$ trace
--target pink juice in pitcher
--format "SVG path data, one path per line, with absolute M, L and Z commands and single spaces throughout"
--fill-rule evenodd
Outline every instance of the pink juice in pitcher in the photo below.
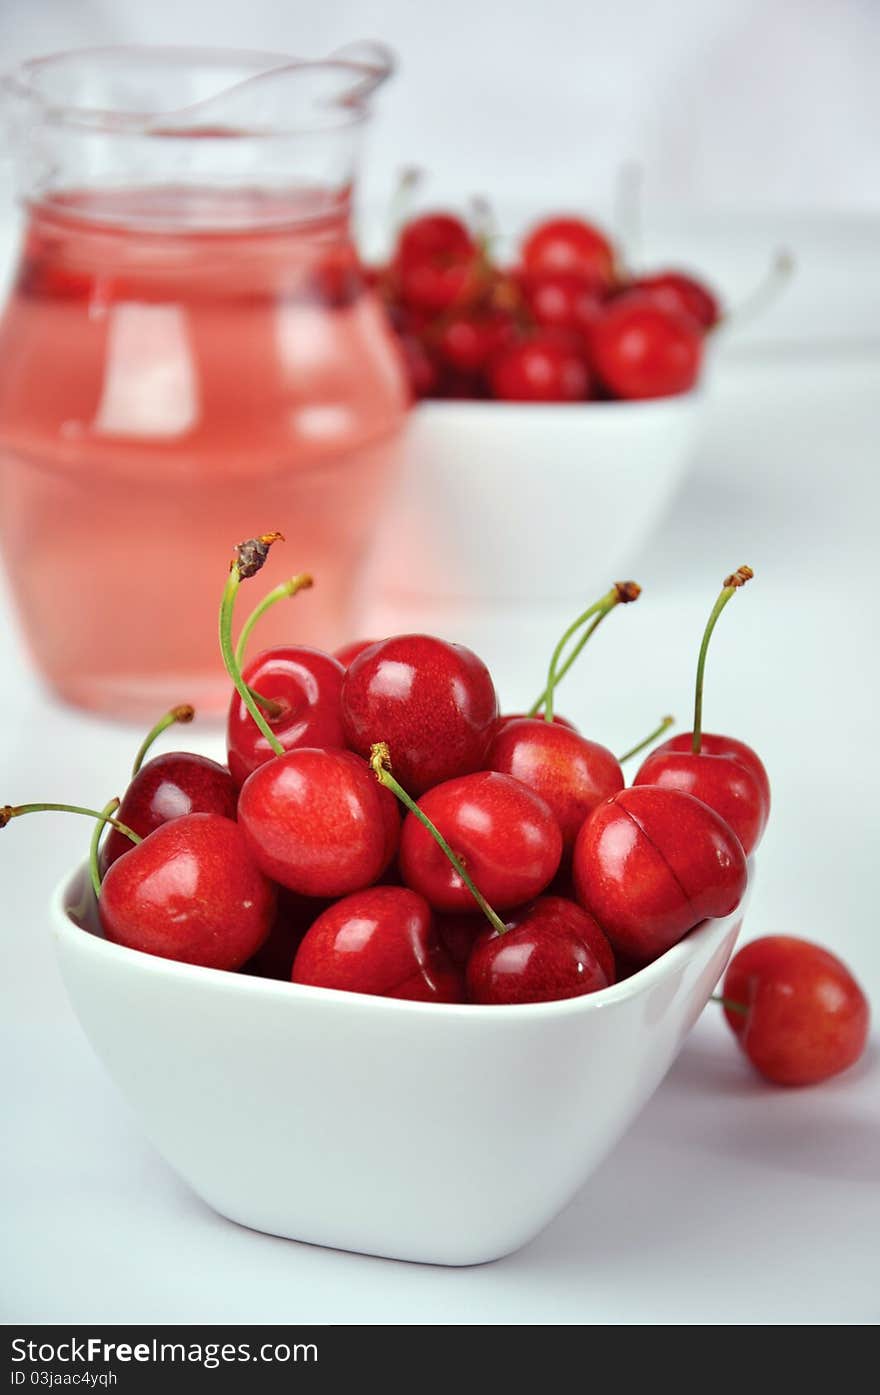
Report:
M 50 686 L 68 701 L 109 714 L 148 719 L 175 701 L 220 711 L 231 691 L 218 654 L 217 611 L 234 543 L 276 529 L 285 535 L 259 578 L 241 588 L 239 621 L 265 591 L 289 574 L 312 572 L 316 586 L 269 612 L 254 635 L 253 651 L 279 641 L 331 649 L 350 637 L 362 566 L 388 481 L 407 404 L 403 371 L 380 305 L 365 284 L 348 225 L 356 136 L 365 115 L 364 98 L 391 70 L 380 52 L 309 63 L 269 55 L 138 49 L 64 55 L 27 64 L 13 91 L 29 110 L 22 175 L 27 222 L 18 269 L 0 326 L 0 546 L 29 647 Z M 158 115 L 143 115 L 145 98 L 154 97 Z M 218 103 L 232 124 L 216 121 Z
M 259 645 L 283 639 L 330 648 L 348 637 L 351 592 L 405 405 L 400 369 L 379 306 L 366 290 L 340 213 L 292 207 L 287 222 L 277 207 L 268 230 L 235 229 L 235 213 L 247 212 L 245 194 L 212 197 L 213 230 L 187 232 L 180 216 L 193 191 L 169 190 L 114 196 L 113 213 L 127 217 L 123 227 L 93 217 L 90 196 L 70 195 L 67 209 L 33 207 L 19 274 L 0 330 L 0 538 L 36 659 L 57 691 L 78 704 L 144 716 L 177 699 L 215 707 L 227 690 L 218 663 L 215 617 L 231 547 L 244 536 L 279 528 L 286 538 L 241 606 L 292 571 L 312 571 L 316 588 L 268 614 L 254 640 Z M 170 231 L 155 230 L 163 212 L 177 215 Z

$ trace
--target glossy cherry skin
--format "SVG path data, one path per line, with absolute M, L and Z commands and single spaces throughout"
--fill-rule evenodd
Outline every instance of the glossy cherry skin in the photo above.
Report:
M 546 802 L 511 776 L 483 770 L 433 787 L 418 802 L 464 864 L 478 889 L 496 911 L 512 908 L 532 899 L 548 886 L 556 872 L 562 855 L 562 836 L 557 822 Z M 420 892 L 437 911 L 472 911 L 475 900 L 434 839 L 411 812 L 405 818 L 400 842 L 399 865 L 405 884 Z
M 689 274 L 670 270 L 639 277 L 631 283 L 631 289 L 646 293 L 659 305 L 676 313 L 688 315 L 704 330 L 712 329 L 720 320 L 721 314 L 717 298 L 707 286 Z
M 429 636 L 413 634 L 384 639 L 357 657 L 347 671 L 342 689 L 342 714 L 347 745 L 367 759 L 373 744 L 384 740 L 389 746 L 393 774 L 413 798 L 442 781 L 480 768 L 498 715 L 496 692 L 488 669 L 470 649 Z
M 511 776 L 532 789 L 546 801 L 556 818 L 563 835 L 563 856 L 570 855 L 583 822 L 597 805 L 623 788 L 624 778 L 621 766 L 611 751 L 598 743 L 590 741 L 561 723 L 546 721 L 542 718 L 524 718 L 517 722 L 509 722 L 495 735 L 486 756 L 485 767 Z
M 586 344 L 602 303 L 604 292 L 604 283 L 568 273 L 562 273 L 535 278 L 527 278 L 524 285 L 526 303 L 535 322 L 542 327 L 567 330 L 582 335 Z
M 333 652 L 333 657 L 342 665 L 343 669 L 347 669 L 356 657 L 379 641 L 372 639 L 352 641 Z
M 245 682 L 262 695 L 281 704 L 283 710 L 279 716 L 265 718 L 276 738 L 286 750 L 302 747 L 340 747 L 345 745 L 340 708 L 340 697 L 345 670 L 338 660 L 321 651 L 301 646 L 286 646 L 264 651 L 242 670 Z M 227 720 L 227 744 L 229 768 L 236 783 L 240 786 L 250 774 L 275 754 L 255 723 L 238 694 L 234 691 Z
M 463 222 L 454 215 L 441 212 L 429 212 L 408 220 L 401 230 L 398 238 L 395 259 L 398 263 L 434 258 L 454 258 L 472 254 L 475 248 L 472 236 Z
M 491 358 L 516 338 L 516 323 L 508 313 L 498 312 L 476 314 L 472 312 L 450 316 L 442 326 L 437 337 L 437 352 L 445 364 L 457 374 L 474 375 L 481 373 Z
M 574 848 L 573 867 L 577 898 L 600 923 L 616 952 L 642 965 L 657 958 L 705 918 L 726 916 L 735 910 L 746 889 L 748 873 L 743 847 L 731 827 L 713 810 L 687 793 L 650 786 L 627 788 L 596 808 L 582 827 Z
M 698 381 L 702 358 L 702 332 L 692 319 L 660 307 L 650 297 L 632 293 L 617 298 L 604 307 L 593 325 L 591 337 L 592 363 L 605 387 L 616 397 L 627 399 L 649 399 L 681 394 L 693 388 Z
M 407 888 L 380 886 L 356 893 L 334 903 L 316 919 L 304 937 L 294 960 L 292 979 L 296 983 L 360 993 L 421 1001 L 460 1002 L 464 998 L 462 977 L 440 944 L 430 908 L 424 898 Z
M 516 909 L 505 917 L 505 923 L 513 930 L 527 922 L 531 927 L 546 926 L 549 931 L 563 926 L 581 938 L 597 959 L 608 984 L 615 982 L 617 976 L 614 952 L 610 942 L 593 915 L 570 897 L 552 894 L 544 894 L 527 906 Z
M 300 747 L 259 767 L 244 783 L 239 798 L 238 819 L 255 860 L 268 877 L 302 896 L 333 898 L 367 887 L 377 880 L 395 855 L 399 834 L 398 802 L 377 780 L 367 764 L 350 751 Z
M 610 286 L 614 278 L 614 253 L 608 239 L 596 228 L 579 218 L 561 216 L 544 221 L 529 233 L 522 246 L 521 257 L 524 269 L 531 277 L 561 274 L 575 275 L 605 286 Z
M 758 844 L 765 829 L 769 812 L 769 781 L 757 755 L 743 744 L 724 737 L 707 734 L 701 738 L 701 751 L 695 755 L 691 749 L 691 733 L 680 734 L 656 748 L 645 760 L 634 778 L 633 785 L 653 785 L 682 791 L 700 799 L 718 812 L 737 834 L 748 856 Z
M 164 823 L 191 813 L 214 813 L 235 820 L 237 793 L 228 769 L 214 761 L 190 752 L 172 752 L 158 755 L 144 764 L 129 784 L 116 817 L 143 838 Z M 101 848 L 100 863 L 102 874 L 121 856 L 131 851 L 133 845 L 127 837 L 111 827 Z
M 106 937 L 113 942 L 157 956 L 211 968 L 233 970 L 247 962 L 265 940 L 272 924 L 276 902 L 275 890 L 253 860 L 240 826 L 231 820 L 212 813 L 196 813 L 165 823 L 111 866 L 102 883 L 98 909 Z
M 575 904 L 556 897 L 542 897 L 511 919 L 509 930 L 502 936 L 488 927 L 475 946 L 468 961 L 466 973 L 467 994 L 471 1002 L 483 1004 L 517 1004 L 557 1000 L 595 992 L 613 982 L 613 959 L 608 941 L 604 941 L 603 955 L 611 970 L 610 979 L 590 942 L 596 928 L 593 918 Z
M 563 338 L 549 330 L 535 330 L 525 338 L 499 353 L 489 367 L 489 382 L 493 397 L 500 400 L 530 402 L 571 402 L 584 400 L 591 395 L 591 377 L 581 346 L 567 336 Z
M 847 967 L 831 953 L 817 945 L 795 937 L 771 936 L 751 941 L 736 954 L 726 972 L 723 989 L 723 998 L 747 1007 L 746 1013 L 725 1009 L 727 1020 L 746 1056 L 765 1078 L 784 1087 L 815 1084 L 843 1071 L 860 1059 L 867 1043 L 870 1019 L 869 1001 Z

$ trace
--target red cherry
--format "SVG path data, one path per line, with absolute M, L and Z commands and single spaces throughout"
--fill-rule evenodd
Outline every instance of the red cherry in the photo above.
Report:
M 481 373 L 492 356 L 514 340 L 516 333 L 516 326 L 510 314 L 496 312 L 492 314 L 459 314 L 452 317 L 444 324 L 437 338 L 437 351 L 445 363 L 457 373 L 467 376 Z
M 614 280 L 614 253 L 611 244 L 599 230 L 579 218 L 562 216 L 545 221 L 529 233 L 522 247 L 522 261 L 526 272 L 533 276 L 561 273 L 572 274 L 609 286 Z
M 745 1054 L 761 1074 L 778 1085 L 801 1086 L 820 1082 L 850 1067 L 861 1057 L 867 1043 L 870 1013 L 867 997 L 845 965 L 828 951 L 808 941 L 788 936 L 769 936 L 750 942 L 735 955 L 726 973 L 723 991 L 725 1002 L 746 1008 L 745 1012 L 727 1006 L 726 1018 Z
M 379 641 L 372 639 L 352 641 L 333 652 L 333 656 L 341 665 L 346 670 L 356 657 Z
M 590 394 L 591 384 L 589 370 L 578 346 L 550 331 L 542 330 L 533 332 L 527 337 L 499 353 L 490 366 L 489 378 L 492 395 L 499 400 L 534 402 L 572 402 L 586 399 Z
M 717 299 L 710 289 L 697 279 L 685 273 L 674 271 L 666 271 L 636 278 L 630 285 L 629 289 L 647 294 L 658 305 L 673 312 L 689 316 L 705 330 L 713 328 L 721 319 L 720 307 Z
M 440 944 L 429 907 L 424 898 L 407 888 L 374 887 L 343 898 L 319 915 L 306 934 L 296 954 L 292 974 L 293 982 L 325 988 L 421 1001 L 460 1002 L 463 997 L 462 977 Z
M 242 785 L 238 809 L 239 821 L 254 858 L 266 875 L 294 892 L 311 897 L 338 897 L 369 886 L 377 880 L 393 858 L 399 835 L 399 817 L 395 798 L 378 784 L 367 765 L 351 752 L 300 747 L 261 765 Z
M 536 278 L 528 278 L 525 283 L 526 302 L 533 318 L 542 327 L 567 330 L 582 335 L 585 343 L 589 343 L 590 332 L 598 314 L 604 297 L 604 284 L 568 272 Z
M 249 851 L 242 829 L 234 821 L 212 813 L 195 813 L 162 825 L 111 866 L 102 884 L 98 911 L 107 938 L 113 942 L 157 956 L 216 969 L 237 969 L 254 954 L 268 935 L 275 909 L 275 891 L 258 868 Z
M 599 991 L 613 981 L 613 957 L 607 941 L 603 939 L 603 955 L 611 970 L 610 978 L 590 942 L 598 928 L 590 916 L 573 903 L 554 897 L 542 897 L 511 919 L 509 929 L 502 935 L 488 927 L 477 943 L 467 964 L 466 979 L 469 1001 L 481 1004 L 516 1004 L 558 1000 Z
M 234 821 L 236 813 L 236 791 L 229 771 L 218 763 L 191 752 L 174 752 L 157 756 L 141 767 L 128 786 L 117 814 L 118 819 L 143 838 L 166 822 L 192 813 L 214 813 Z M 103 874 L 119 857 L 132 851 L 133 845 L 126 836 L 111 827 L 101 849 L 100 866 Z
M 410 259 L 401 264 L 398 272 L 400 292 L 406 304 L 416 309 L 435 314 L 470 303 L 475 297 L 481 286 L 481 266 L 474 253 L 463 256 L 446 256 L 420 260 Z
M 480 768 L 497 716 L 497 698 L 489 671 L 479 658 L 467 648 L 425 635 L 404 635 L 382 640 L 358 656 L 347 670 L 342 691 L 342 713 L 347 744 L 367 759 L 374 743 L 385 741 L 391 749 L 395 776 L 416 795 L 447 779 Z
M 509 725 L 534 716 L 536 714 L 522 713 L 513 713 L 499 716 L 494 729 L 493 739 L 498 736 Z M 555 712 L 552 721 L 572 731 L 577 731 L 575 724 L 559 714 Z
M 634 293 L 622 296 L 608 303 L 597 316 L 591 334 L 592 362 L 603 383 L 617 397 L 628 399 L 651 399 L 679 394 L 691 390 L 698 380 L 702 356 L 702 334 L 690 318 L 664 309 L 648 297 Z
M 624 775 L 617 758 L 604 746 L 588 740 L 566 726 L 539 718 L 525 718 L 508 724 L 493 739 L 485 760 L 486 768 L 512 776 L 541 796 L 551 809 L 562 831 L 564 855 L 570 855 L 582 823 L 598 804 L 624 787 Z
M 615 982 L 617 976 L 614 952 L 608 938 L 592 914 L 575 902 L 573 898 L 552 894 L 544 894 L 526 907 L 515 910 L 506 917 L 506 924 L 512 929 L 518 928 L 527 921 L 532 928 L 545 924 L 550 930 L 564 926 L 579 936 L 595 956 L 609 985 Z
M 702 735 L 702 706 L 705 663 L 710 639 L 720 614 L 736 592 L 753 577 L 752 568 L 744 566 L 727 577 L 704 630 L 697 670 L 693 732 L 678 735 L 657 748 L 642 765 L 635 778 L 635 785 L 654 785 L 677 789 L 695 796 L 716 810 L 738 834 L 747 855 L 758 845 L 767 821 L 770 807 L 770 787 L 766 771 L 756 753 L 743 743 L 727 737 Z
M 769 782 L 762 765 L 763 780 L 757 776 L 753 764 L 742 759 L 742 750 L 748 751 L 752 762 L 760 763 L 756 753 L 731 738 L 703 734 L 700 753 L 692 753 L 692 733 L 684 733 L 664 742 L 647 757 L 634 778 L 633 785 L 652 785 L 681 791 L 694 796 L 714 809 L 731 827 L 739 838 L 747 855 L 758 845 L 765 829 L 769 812 Z
M 558 868 L 562 852 L 562 837 L 557 821 L 543 799 L 511 777 L 492 771 L 482 771 L 436 785 L 417 802 L 460 858 L 485 899 L 497 910 L 510 908 L 531 900 L 549 884 Z M 404 820 L 399 853 L 400 870 L 407 885 L 420 892 L 437 911 L 470 911 L 473 907 L 472 894 L 424 826 L 410 812 Z
M 475 251 L 475 245 L 470 233 L 462 221 L 456 216 L 440 212 L 423 214 L 407 221 L 399 235 L 395 258 L 398 263 L 429 258 L 465 256 Z
M 281 709 L 278 715 L 265 714 L 271 730 L 286 751 L 299 747 L 340 747 L 345 745 L 340 708 L 340 697 L 345 669 L 338 660 L 321 651 L 301 646 L 271 648 L 258 655 L 243 671 L 244 681 L 264 697 L 273 700 Z M 229 768 L 236 783 L 240 786 L 252 772 L 276 756 L 265 737 L 257 727 L 238 693 L 233 693 L 227 721 L 227 744 Z
M 745 855 L 737 835 L 715 811 L 691 796 L 678 791 L 645 785 L 621 791 L 596 809 L 583 826 L 575 844 L 573 866 L 578 901 L 591 911 L 618 952 L 643 964 L 657 958 L 704 918 L 732 914 L 744 894 L 748 876 Z

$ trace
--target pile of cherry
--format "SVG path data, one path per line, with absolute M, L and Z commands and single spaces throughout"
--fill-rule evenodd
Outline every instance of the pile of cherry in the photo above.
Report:
M 526 1004 L 598 992 L 655 960 L 705 919 L 734 913 L 747 887 L 748 862 L 768 822 L 771 789 L 762 761 L 743 741 L 702 732 L 703 677 L 710 636 L 725 606 L 753 573 L 745 566 L 727 578 L 709 617 L 699 653 L 693 730 L 657 745 L 626 788 L 621 764 L 656 740 L 672 719 L 620 758 L 555 713 L 556 688 L 599 624 L 618 606 L 638 599 L 636 583 L 617 583 L 571 625 L 553 651 L 545 687 L 528 714 L 501 715 L 491 674 L 470 649 L 419 633 L 354 644 L 334 655 L 295 645 L 269 649 L 244 662 L 251 631 L 269 606 L 311 584 L 309 576 L 293 577 L 262 598 L 233 643 L 233 612 L 240 583 L 258 572 L 278 535 L 272 533 L 237 547 L 220 608 L 220 647 L 235 690 L 228 716 L 228 766 L 183 751 L 143 760 L 157 734 L 194 713 L 177 707 L 159 721 L 139 750 L 129 788 L 100 812 L 76 806 L 23 805 L 0 808 L 0 824 L 38 809 L 68 809 L 95 818 L 89 869 L 105 938 L 135 950 L 213 969 L 244 971 L 312 986 L 435 1003 Z M 834 1074 L 857 1060 L 868 1036 L 868 1002 L 850 972 L 828 952 L 804 940 L 775 936 L 751 942 L 732 960 L 720 1000 L 742 1048 L 765 1076 L 782 1084 L 806 1084 Z
M 568 402 L 597 398 L 644 399 L 687 393 L 699 379 L 705 338 L 721 321 L 720 305 L 713 291 L 693 275 L 671 270 L 636 276 L 625 271 L 619 254 L 603 231 L 575 216 L 557 217 L 538 224 L 523 240 L 516 266 L 496 266 L 489 252 L 491 239 L 475 236 L 460 218 L 447 212 L 425 213 L 404 223 L 389 263 L 371 273 L 402 346 L 414 397 L 490 398 L 513 401 Z

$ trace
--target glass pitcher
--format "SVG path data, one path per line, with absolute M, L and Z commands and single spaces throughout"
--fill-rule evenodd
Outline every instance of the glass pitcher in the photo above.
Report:
M 331 649 L 349 638 L 359 571 L 393 464 L 407 399 L 402 367 L 379 305 L 365 284 L 349 229 L 353 182 L 371 94 L 392 70 L 385 50 L 364 44 L 312 63 L 265 53 L 136 48 L 80 51 L 28 62 L 6 81 L 26 221 L 22 253 L 0 330 L 0 545 L 31 651 L 51 687 L 65 699 L 102 713 L 144 718 L 179 700 L 218 711 L 230 692 L 219 662 L 215 617 L 232 548 L 242 538 L 277 529 L 285 535 L 257 582 L 241 591 L 242 610 L 288 574 L 311 571 L 316 586 L 265 615 L 255 646 L 284 641 Z

